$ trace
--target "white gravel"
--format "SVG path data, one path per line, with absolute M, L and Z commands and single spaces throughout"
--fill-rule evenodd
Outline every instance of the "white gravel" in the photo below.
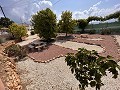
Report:
M 34 61 L 29 59 L 29 60 L 22 61 L 17 63 L 17 65 L 19 72 L 28 72 L 26 73 L 21 73 L 21 78 L 23 83 L 25 83 L 32 82 L 28 85 L 27 86 L 27 90 L 70 90 L 72 88 L 74 90 L 78 90 L 77 88 L 79 83 L 74 77 L 74 75 L 72 75 L 70 70 L 68 66 L 66 64 L 64 60 L 66 58 L 62 57 L 60 58 L 59 58 L 55 60 L 45 64 L 46 63 L 40 63 L 34 62 Z
M 27 45 L 32 42 L 36 40 L 40 39 L 37 35 L 37 34 L 29 36 L 25 39 L 26 40 L 18 43 L 17 42 L 18 45 L 23 46 Z
M 39 63 L 32 61 L 34 60 L 28 59 L 24 61 L 18 62 L 16 66 L 17 66 L 18 71 L 21 72 L 20 76 L 23 84 L 24 84 L 28 85 L 26 86 L 27 90 L 79 90 L 78 87 L 79 83 L 75 78 L 73 74 L 71 72 L 69 68 L 66 64 L 64 60 L 65 58 L 66 57 L 63 57 L 59 58 L 50 62 L 45 64 L 46 63 Z M 106 84 L 100 89 L 103 90 L 120 90 L 120 74 L 117 79 L 113 79 L 111 78 L 111 74 L 108 74 L 108 76 L 103 78 L 102 79 L 104 84 Z M 88 87 L 86 90 L 95 90 L 95 88 Z
M 53 44 L 67 48 L 73 49 L 74 50 L 78 50 L 78 48 L 87 48 L 85 49 L 92 51 L 90 50 L 94 50 L 97 51 L 99 53 L 103 52 L 103 48 L 99 46 L 95 45 L 91 45 L 83 43 L 74 42 L 70 41 L 59 40 L 53 43 Z
M 120 47 L 120 35 L 114 35 L 114 36 L 116 39 Z

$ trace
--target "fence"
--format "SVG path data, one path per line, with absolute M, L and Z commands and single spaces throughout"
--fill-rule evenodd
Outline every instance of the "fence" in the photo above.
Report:
M 111 30 L 112 34 L 120 34 L 120 22 L 113 22 L 109 23 L 105 23 L 93 24 L 89 24 L 86 28 L 85 30 L 87 31 L 92 30 L 96 30 L 96 33 L 100 33 L 102 29 L 105 29 L 106 28 Z M 80 29 L 76 26 L 74 29 L 75 32 L 80 32 L 82 30 Z

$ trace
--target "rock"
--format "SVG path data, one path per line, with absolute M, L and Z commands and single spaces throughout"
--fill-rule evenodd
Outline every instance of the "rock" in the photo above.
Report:
M 20 85 L 17 86 L 17 88 L 16 86 L 14 90 L 22 90 L 22 86 Z
M 18 84 L 16 80 L 15 79 L 13 84 L 15 88 L 16 86 L 17 88 Z
M 20 81 L 21 82 L 19 78 L 17 78 L 16 80 L 20 85 Z
M 14 87 L 13 86 L 13 84 L 9 82 L 7 82 L 6 85 L 10 88 Z

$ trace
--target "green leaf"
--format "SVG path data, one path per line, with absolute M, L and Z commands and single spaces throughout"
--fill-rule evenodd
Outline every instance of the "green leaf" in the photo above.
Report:
M 117 68 L 120 69 L 120 67 L 115 61 L 111 60 L 108 59 L 108 57 L 104 57 L 99 55 L 94 51 L 89 51 L 83 48 L 80 48 L 76 54 L 74 55 L 68 55 L 68 57 L 66 57 L 67 62 L 67 66 L 68 64 L 72 70 L 70 71 L 73 73 L 74 73 L 76 79 L 80 82 L 81 88 L 85 89 L 88 85 L 89 84 L 92 86 L 90 87 L 95 87 L 95 85 L 97 89 L 100 89 L 101 86 L 104 85 L 101 80 L 102 76 L 106 75 L 106 71 L 108 70 L 108 71 L 112 72 L 113 76 L 113 78 L 117 78 L 118 74 Z M 88 83 L 89 82 L 91 83 Z
M 74 72 L 74 68 L 71 69 L 72 75 Z
M 91 81 L 90 84 L 91 87 L 95 87 L 96 86 L 96 82 L 95 81 Z

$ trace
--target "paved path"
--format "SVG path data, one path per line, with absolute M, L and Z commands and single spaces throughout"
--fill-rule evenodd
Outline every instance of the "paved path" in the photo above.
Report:
M 26 41 L 24 41 L 17 43 L 18 45 L 23 46 L 27 45 L 32 42 L 39 39 L 40 38 L 36 35 L 32 35 L 28 37 L 24 40 Z
M 98 53 L 102 53 L 104 51 L 102 47 L 95 45 L 91 45 L 83 43 L 74 42 L 70 41 L 59 40 L 54 43 L 53 44 L 63 47 L 73 49 L 74 50 L 78 50 L 78 48 L 84 48 L 91 51 L 94 50 L 98 52 Z
M 114 36 L 116 39 L 120 47 L 120 35 L 114 35 Z

